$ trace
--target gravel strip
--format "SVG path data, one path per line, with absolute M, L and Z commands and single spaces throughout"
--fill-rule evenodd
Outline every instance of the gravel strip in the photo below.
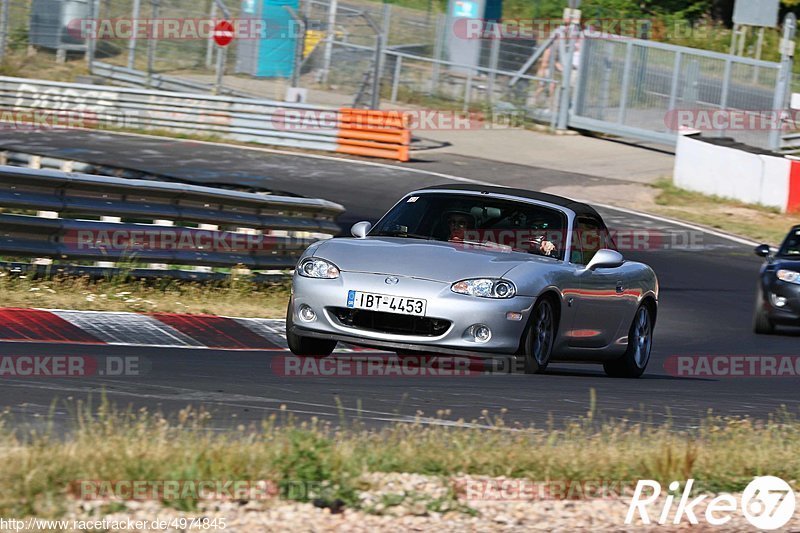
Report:
M 61 519 L 70 520 L 170 520 L 182 518 L 189 520 L 205 517 L 211 520 L 225 518 L 225 532 L 316 532 L 329 531 L 350 532 L 441 531 L 445 532 L 468 531 L 476 532 L 503 531 L 565 531 L 585 530 L 611 532 L 638 531 L 755 531 L 738 509 L 724 526 L 710 526 L 704 520 L 705 506 L 710 497 L 694 508 L 700 524 L 692 527 L 685 518 L 680 525 L 642 525 L 637 516 L 631 525 L 624 525 L 630 499 L 630 495 L 588 500 L 539 499 L 523 499 L 505 500 L 475 498 L 474 484 L 492 483 L 497 488 L 506 480 L 516 484 L 521 481 L 498 478 L 458 476 L 446 480 L 428 476 L 395 473 L 383 474 L 372 473 L 361 478 L 366 489 L 359 494 L 361 510 L 342 509 L 339 513 L 307 503 L 286 501 L 275 498 L 245 502 L 205 500 L 200 503 L 197 512 L 183 512 L 163 507 L 159 502 L 124 501 L 125 510 L 108 514 L 101 511 L 110 504 L 98 501 L 74 501 L 73 510 Z M 142 529 L 137 531 L 221 531 L 221 527 L 200 527 L 196 525 L 192 528 Z M 783 531 L 800 531 L 800 512 L 796 514 Z M 663 494 L 658 506 L 650 508 L 651 518 L 656 519 L 663 504 Z M 467 497 L 467 486 L 473 486 L 472 497 Z M 673 518 L 677 502 L 677 497 L 668 520 Z M 736 501 L 741 503 L 741 494 L 735 494 Z

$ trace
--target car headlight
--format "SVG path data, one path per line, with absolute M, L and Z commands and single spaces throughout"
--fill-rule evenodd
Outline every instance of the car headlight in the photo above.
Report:
M 800 272 L 788 270 L 781 269 L 776 272 L 777 278 L 785 282 L 791 283 L 800 284 Z
M 483 278 L 481 279 L 471 279 L 459 281 L 455 283 L 451 286 L 451 290 L 456 293 L 487 298 L 510 298 L 516 295 L 516 287 L 512 282 L 505 280 Z
M 317 258 L 306 258 L 298 265 L 297 270 L 298 274 L 302 276 L 311 278 L 332 279 L 338 278 L 340 273 L 339 269 L 333 264 L 331 262 Z

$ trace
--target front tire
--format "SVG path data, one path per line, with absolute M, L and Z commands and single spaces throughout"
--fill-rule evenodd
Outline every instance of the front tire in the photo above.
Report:
M 753 327 L 755 333 L 761 335 L 772 335 L 775 331 L 775 325 L 770 320 L 765 312 L 761 309 L 757 309 L 754 314 Z
M 765 335 L 772 335 L 775 331 L 775 326 L 769 318 L 763 307 L 764 298 L 761 289 L 759 289 L 757 297 L 753 320 L 753 329 L 756 334 Z
M 286 324 L 286 336 L 289 349 L 294 355 L 302 356 L 323 357 L 330 355 L 337 346 L 337 341 L 307 337 L 302 336 L 292 332 L 293 324 L 293 306 L 291 300 L 287 309 Z
M 545 297 L 538 301 L 534 308 L 524 343 L 525 373 L 530 374 L 543 373 L 549 364 L 555 342 L 557 327 L 557 321 L 555 308 L 550 298 Z
M 630 328 L 626 353 L 618 360 L 604 364 L 604 369 L 607 375 L 611 377 L 638 378 L 642 375 L 649 361 L 652 348 L 652 339 L 654 324 L 652 313 L 648 305 L 642 303 L 637 310 Z

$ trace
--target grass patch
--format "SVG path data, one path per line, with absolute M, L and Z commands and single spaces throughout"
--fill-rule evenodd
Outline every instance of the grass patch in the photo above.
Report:
M 106 311 L 196 313 L 243 317 L 284 318 L 290 291 L 290 280 L 267 284 L 256 284 L 245 278 L 232 277 L 222 282 L 204 283 L 169 280 L 126 280 L 121 277 L 95 281 L 85 278 L 60 277 L 51 279 L 37 279 L 0 272 L 0 307 L 30 307 L 64 309 Z
M 800 216 L 780 213 L 778 209 L 745 203 L 733 200 L 689 191 L 676 187 L 670 179 L 663 179 L 654 184 L 659 191 L 654 210 L 660 214 L 696 223 L 752 239 L 756 241 L 777 245 L 781 243 L 792 226 L 800 223 Z
M 73 56 L 64 63 L 58 63 L 55 58 L 55 54 L 51 52 L 41 51 L 29 56 L 23 49 L 9 52 L 0 66 L 0 75 L 12 77 L 31 78 L 74 83 L 77 77 L 89 74 L 86 62 Z
M 740 491 L 754 476 L 770 474 L 786 479 L 797 488 L 800 477 L 800 420 L 784 410 L 763 421 L 708 416 L 693 430 L 677 430 L 668 423 L 657 425 L 607 421 L 601 423 L 592 415 L 561 428 L 510 428 L 487 416 L 493 429 L 400 424 L 368 431 L 357 423 L 337 428 L 313 419 L 302 423 L 284 411 L 263 421 L 259 427 L 241 427 L 235 432 L 217 432 L 208 427 L 209 415 L 187 408 L 172 420 L 145 411 L 118 411 L 104 401 L 96 411 L 81 403 L 67 405 L 77 423 L 65 436 L 54 436 L 52 429 L 16 430 L 0 416 L 0 513 L 6 516 L 57 516 L 67 508 L 71 489 L 77 481 L 174 480 L 270 481 L 284 488 L 306 482 L 317 488 L 310 494 L 281 493 L 302 501 L 312 498 L 359 508 L 359 493 L 369 472 L 400 472 L 425 474 L 446 480 L 458 475 L 502 476 L 540 480 L 632 480 L 650 478 L 665 482 L 694 478 L 699 491 Z M 428 509 L 453 508 L 454 495 L 425 502 Z M 196 499 L 164 502 L 180 509 L 195 509 Z M 382 509 L 400 504 L 393 495 L 379 504 Z M 406 497 L 419 500 L 421 496 L 410 492 Z

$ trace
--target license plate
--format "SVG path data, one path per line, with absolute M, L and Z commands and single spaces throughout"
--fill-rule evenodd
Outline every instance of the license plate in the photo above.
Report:
M 414 298 L 385 295 L 351 290 L 348 293 L 347 306 L 349 308 L 370 310 L 416 316 L 425 316 L 426 308 L 426 300 Z

